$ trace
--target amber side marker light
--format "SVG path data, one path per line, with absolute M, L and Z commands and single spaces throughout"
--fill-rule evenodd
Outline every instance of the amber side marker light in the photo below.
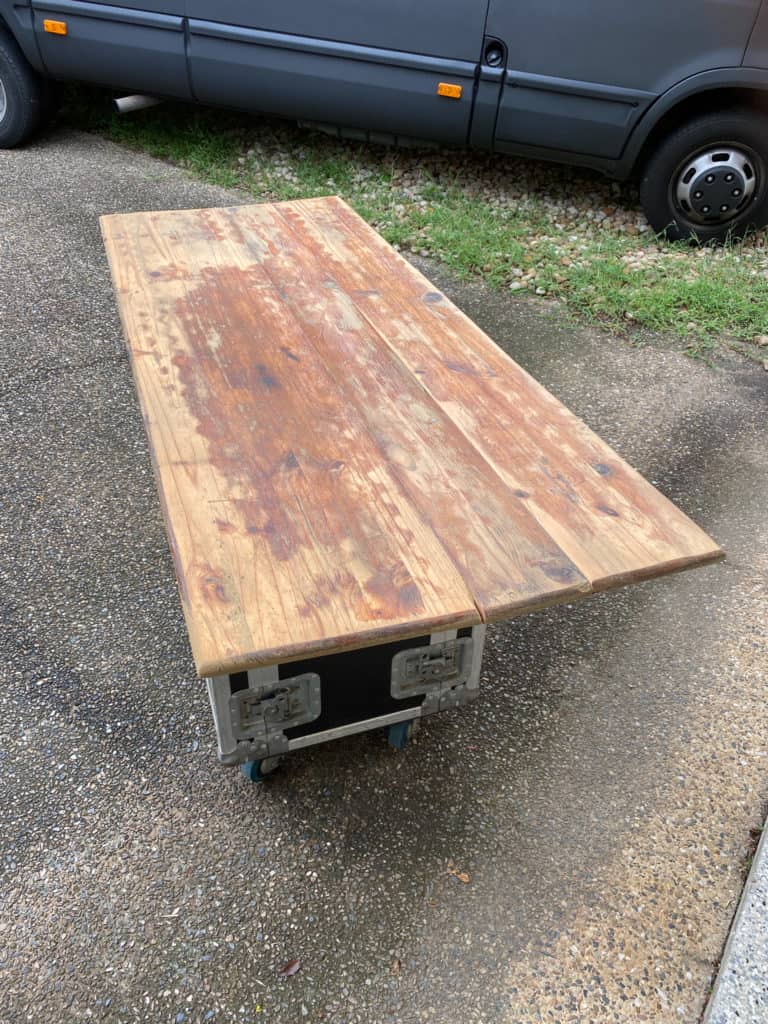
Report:
M 450 83 L 440 82 L 437 87 L 437 94 L 445 97 L 457 99 L 461 98 L 463 86 Z
M 67 35 L 67 24 L 63 21 L 45 19 L 43 22 L 43 28 L 46 33 L 61 35 Z

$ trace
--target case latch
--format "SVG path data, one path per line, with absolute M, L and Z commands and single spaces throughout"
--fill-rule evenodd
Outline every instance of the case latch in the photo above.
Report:
M 425 697 L 422 707 L 422 714 L 428 714 L 467 703 L 475 697 L 476 691 L 467 689 L 473 663 L 473 637 L 463 637 L 398 652 L 392 660 L 391 693 L 397 700 L 424 693 Z
M 281 754 L 288 751 L 288 739 L 285 734 L 285 730 L 310 722 L 318 718 L 321 712 L 321 681 L 318 673 L 305 673 L 285 680 L 273 681 L 235 692 L 230 696 L 230 710 L 233 734 L 238 741 L 247 741 L 251 747 L 250 756 L 254 759 Z

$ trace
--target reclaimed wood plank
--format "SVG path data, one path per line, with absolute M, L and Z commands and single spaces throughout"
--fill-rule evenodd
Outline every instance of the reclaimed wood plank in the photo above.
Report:
M 201 676 L 299 658 L 310 652 L 329 652 L 481 621 L 473 598 L 433 530 L 411 506 L 396 479 L 389 471 L 365 425 L 286 308 L 278 285 L 266 279 L 254 251 L 244 258 L 234 225 L 232 243 L 211 213 L 162 213 L 103 217 L 102 226 L 158 480 L 196 666 Z
M 252 270 L 266 288 L 271 281 L 279 288 L 282 306 L 335 381 L 343 402 L 357 411 L 385 466 L 398 480 L 411 505 L 439 538 L 481 610 L 492 606 L 507 615 L 571 598 L 588 587 L 587 582 L 530 514 L 523 501 L 510 490 L 364 319 L 357 314 L 352 299 L 326 272 L 323 252 L 311 253 L 301 232 L 289 223 L 280 204 L 265 204 L 246 208 L 209 211 L 218 231 L 229 239 L 237 238 L 238 259 L 247 263 L 250 254 Z
M 512 360 L 340 199 L 302 201 L 284 206 L 283 214 L 322 260 L 326 271 L 353 300 L 357 314 L 367 321 L 465 435 L 597 591 L 720 559 L 724 553 L 710 537 L 612 450 L 594 432 Z M 507 615 L 504 608 L 487 606 L 482 609 L 489 620 Z

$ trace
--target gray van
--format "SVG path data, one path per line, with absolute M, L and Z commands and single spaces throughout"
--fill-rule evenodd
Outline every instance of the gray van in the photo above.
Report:
M 331 127 L 343 136 L 387 143 L 417 139 L 590 166 L 620 180 L 639 173 L 641 201 L 652 227 L 674 239 L 724 240 L 768 222 L 768 11 L 766 0 L 401 0 L 216 0 L 0 0 L 0 146 L 11 147 L 27 139 L 45 116 L 49 80 L 78 80 L 126 91 L 268 113 Z

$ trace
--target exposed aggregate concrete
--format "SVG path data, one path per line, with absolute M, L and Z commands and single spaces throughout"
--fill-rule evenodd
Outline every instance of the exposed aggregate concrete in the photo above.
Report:
M 464 1023 L 697 1021 L 740 892 L 750 829 L 761 823 L 768 786 L 766 694 L 767 375 L 734 357 L 711 369 L 660 345 L 643 349 L 565 326 L 556 310 L 459 284 L 432 266 L 437 283 L 523 364 L 719 540 L 730 556 L 724 564 L 534 615 L 490 630 L 479 702 L 430 720 L 410 749 L 396 754 L 374 733 L 298 753 L 269 785 L 256 787 L 216 764 L 210 709 L 194 675 L 96 219 L 102 211 L 231 204 L 238 196 L 192 182 L 182 172 L 86 136 L 59 132 L 23 151 L 0 154 L 1 370 L 0 591 L 0 1021 L 191 1022 L 327 1021 Z M 294 957 L 302 966 L 288 979 L 278 973 Z

